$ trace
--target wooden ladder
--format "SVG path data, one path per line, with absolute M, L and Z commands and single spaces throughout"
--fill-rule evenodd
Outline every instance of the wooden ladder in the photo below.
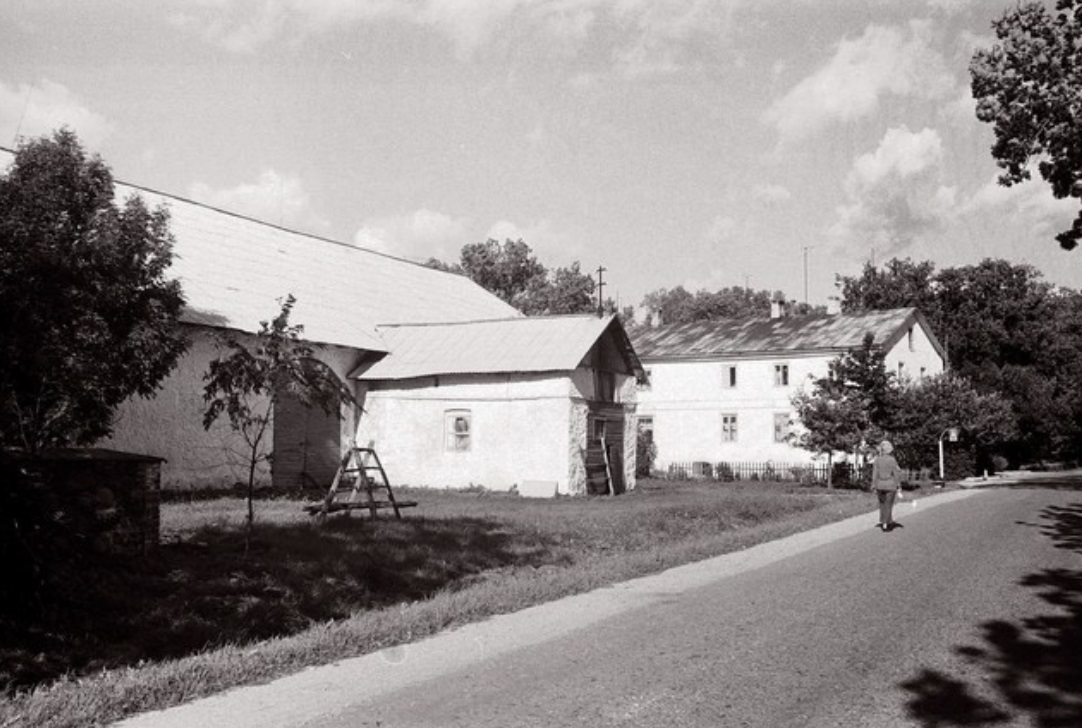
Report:
M 417 501 L 396 501 L 388 478 L 376 451 L 370 447 L 364 448 L 353 446 L 344 454 L 327 494 L 323 501 L 306 505 L 305 509 L 309 514 L 325 519 L 327 515 L 338 512 L 348 513 L 358 509 L 368 509 L 372 517 L 376 517 L 378 509 L 392 508 L 396 518 L 401 519 L 401 509 L 418 506 Z M 384 500 L 377 497 L 377 491 L 383 491 Z

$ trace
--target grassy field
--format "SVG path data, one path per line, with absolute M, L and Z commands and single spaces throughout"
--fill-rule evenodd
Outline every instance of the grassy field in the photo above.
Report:
M 165 504 L 162 513 L 162 548 L 154 561 L 117 563 L 108 571 L 77 575 L 37 623 L 0 626 L 0 684 L 8 688 L 0 703 L 0 726 L 90 726 L 245 684 L 424 637 L 450 627 L 749 546 L 871 510 L 875 499 L 869 493 L 772 483 L 687 483 L 648 481 L 623 496 L 538 501 L 500 494 L 402 490 L 399 496 L 421 502 L 402 519 L 336 516 L 320 527 L 292 500 L 257 502 L 257 523 L 250 549 L 245 553 L 243 500 L 231 499 Z

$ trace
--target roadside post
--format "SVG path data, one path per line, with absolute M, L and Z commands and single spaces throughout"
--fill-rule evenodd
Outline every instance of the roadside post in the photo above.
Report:
M 944 437 L 948 437 L 950 442 L 957 442 L 960 428 L 956 427 L 947 427 L 940 435 L 938 439 L 939 471 L 940 480 L 945 482 L 944 449 Z

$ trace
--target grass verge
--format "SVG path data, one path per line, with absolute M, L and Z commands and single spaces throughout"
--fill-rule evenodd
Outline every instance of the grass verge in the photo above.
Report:
M 870 510 L 875 498 L 868 493 L 767 483 L 734 484 L 649 482 L 621 497 L 538 501 L 500 495 L 426 491 L 401 494 L 422 503 L 402 520 L 338 517 L 319 528 L 291 501 L 262 501 L 251 549 L 244 553 L 243 501 L 231 498 L 163 506 L 163 547 L 153 562 L 115 563 L 68 586 L 39 624 L 0 626 L 0 682 L 11 686 L 0 703 L 0 726 L 89 727 L 243 685 L 422 638 L 448 628 L 765 542 Z

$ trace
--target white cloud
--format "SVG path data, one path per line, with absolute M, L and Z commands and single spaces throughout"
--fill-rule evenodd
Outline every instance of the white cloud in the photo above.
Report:
M 786 203 L 792 199 L 792 194 L 789 189 L 780 184 L 758 184 L 753 187 L 752 191 L 752 195 L 755 200 L 767 206 L 777 206 Z
M 935 99 L 951 94 L 956 82 L 942 55 L 930 45 L 930 25 L 914 21 L 905 29 L 869 25 L 859 38 L 841 40 L 830 60 L 770 106 L 765 116 L 767 122 L 776 127 L 783 143 L 806 138 L 837 122 L 850 122 L 874 114 L 884 96 L 893 95 Z
M 838 220 L 829 232 L 832 240 L 842 248 L 863 253 L 871 249 L 886 255 L 895 254 L 944 226 L 950 220 L 957 196 L 955 188 L 942 185 L 942 141 L 937 131 L 927 128 L 917 133 L 901 127 L 888 130 L 875 151 L 856 158 L 844 184 L 847 203 L 838 208 Z
M 978 0 L 928 0 L 928 4 L 929 8 L 948 14 L 954 14 L 962 12 L 969 9 L 969 7 L 975 5 Z
M 310 197 L 299 178 L 294 176 L 283 176 L 272 170 L 264 170 L 255 183 L 244 183 L 228 189 L 216 189 L 202 182 L 192 183 L 188 195 L 194 200 L 218 208 L 257 219 L 261 221 L 290 228 L 316 232 L 326 229 L 329 224 L 315 213 Z
M 413 0 L 221 0 L 211 3 L 198 3 L 170 16 L 171 23 L 236 53 L 251 53 L 277 41 L 296 42 L 311 36 L 355 24 L 395 21 L 428 29 L 450 40 L 460 57 L 468 57 L 497 38 L 540 36 L 551 51 L 585 47 L 600 26 L 618 31 L 612 60 L 627 76 L 675 69 L 690 61 L 682 46 L 693 36 L 716 38 L 730 26 L 732 12 L 746 0 Z
M 1035 173 L 1031 181 L 1007 187 L 999 184 L 996 178 L 991 179 L 966 200 L 960 208 L 960 214 L 973 218 L 985 219 L 992 218 L 1009 220 L 1012 225 L 1021 226 L 1023 236 L 1037 240 L 1050 240 L 1058 233 L 1069 228 L 1078 211 L 1078 201 L 1072 198 L 1056 199 L 1047 184 Z
M 16 135 L 28 138 L 47 135 L 65 125 L 75 131 L 84 145 L 89 149 L 98 150 L 113 130 L 113 125 L 103 116 L 89 109 L 79 97 L 63 85 L 42 78 L 38 83 L 9 86 L 0 80 L 0 132 L 4 143 L 10 143 Z
M 449 263 L 457 261 L 462 246 L 473 241 L 469 236 L 472 220 L 465 217 L 456 218 L 440 212 L 423 208 L 407 214 L 383 217 L 366 220 L 354 235 L 354 243 L 360 246 L 408 259 L 424 260 L 433 257 Z
M 732 217 L 724 215 L 718 215 L 711 222 L 707 234 L 707 239 L 713 243 L 724 243 L 734 241 L 738 236 L 742 230 L 742 226 L 739 221 Z

